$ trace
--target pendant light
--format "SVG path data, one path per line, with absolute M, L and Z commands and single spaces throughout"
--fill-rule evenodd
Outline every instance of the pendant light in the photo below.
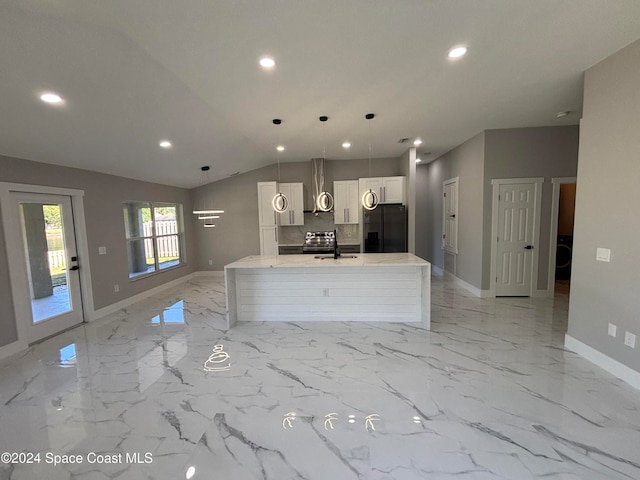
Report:
M 211 228 L 216 226 L 213 223 L 213 219 L 221 218 L 218 214 L 224 213 L 224 210 L 210 209 L 206 209 L 206 200 L 203 200 L 203 209 L 194 209 L 192 213 L 198 216 L 198 220 L 204 220 L 203 226 L 206 228 Z M 202 186 L 206 185 L 208 182 L 208 172 L 211 167 L 206 165 L 201 167 L 202 177 Z
M 272 206 L 275 212 L 279 213 L 283 213 L 287 211 L 289 206 L 289 201 L 285 195 L 280 191 L 280 154 L 285 148 L 278 143 L 277 150 L 278 151 L 277 158 L 278 182 L 278 191 L 272 200 Z M 273 119 L 272 122 L 275 125 L 279 125 L 283 122 L 281 119 Z
M 363 207 L 367 210 L 373 210 L 377 207 L 379 199 L 377 193 L 370 188 L 364 192 L 361 199 L 361 203 Z M 368 121 L 369 127 L 369 143 L 368 147 L 369 161 L 369 177 L 371 177 L 371 120 L 376 116 L 372 113 L 370 113 L 365 115 L 365 117 Z
M 318 176 L 319 179 L 316 191 L 320 192 L 316 201 L 316 209 L 323 212 L 328 212 L 332 210 L 334 203 L 332 195 L 327 191 L 325 191 L 324 178 L 324 163 L 326 160 L 326 147 L 325 124 L 328 119 L 328 116 L 320 116 L 319 119 L 322 123 L 323 127 L 323 158 L 321 175 Z

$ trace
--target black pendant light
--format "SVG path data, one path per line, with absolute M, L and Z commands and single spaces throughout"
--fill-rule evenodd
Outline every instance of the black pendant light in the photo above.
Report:
M 333 197 L 329 192 L 325 190 L 324 179 L 324 163 L 326 160 L 326 147 L 325 128 L 325 124 L 328 119 L 328 116 L 320 116 L 319 119 L 322 123 L 323 127 L 323 152 L 322 171 L 320 176 L 321 180 L 321 184 L 317 186 L 319 192 L 318 197 L 316 200 L 316 209 L 323 212 L 328 212 L 332 210 L 334 203 Z
M 374 210 L 377 206 L 379 202 L 378 194 L 370 188 L 364 192 L 361 199 L 361 203 L 363 207 L 367 210 Z M 368 147 L 369 161 L 369 177 L 371 177 L 371 120 L 376 116 L 372 113 L 370 113 L 365 115 L 365 117 L 368 121 L 369 127 L 369 143 Z
M 278 153 L 277 159 L 278 181 L 278 191 L 272 200 L 272 206 L 275 212 L 279 213 L 283 213 L 287 211 L 289 207 L 289 201 L 285 195 L 281 192 L 279 188 L 280 184 L 280 153 L 285 149 L 278 143 L 277 149 Z M 281 124 L 282 120 L 277 118 L 272 120 L 272 123 L 277 126 Z

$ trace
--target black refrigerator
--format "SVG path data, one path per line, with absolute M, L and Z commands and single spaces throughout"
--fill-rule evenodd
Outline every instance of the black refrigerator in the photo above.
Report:
M 407 237 L 407 211 L 406 206 L 399 204 L 384 204 L 378 206 L 373 210 L 364 210 L 364 226 L 363 230 L 364 250 L 365 253 L 408 252 Z

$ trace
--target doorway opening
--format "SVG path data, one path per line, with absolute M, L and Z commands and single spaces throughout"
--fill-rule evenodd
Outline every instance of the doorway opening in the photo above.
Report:
M 548 288 L 550 297 L 558 295 L 569 297 L 570 287 L 574 230 L 574 224 L 576 189 L 577 184 L 575 177 L 552 178 L 553 187 L 550 246 Z
M 54 187 L 18 184 L 0 182 L 0 206 L 5 237 L 17 335 L 16 341 L 3 347 L 3 355 L 22 350 L 27 346 L 79 324 L 86 320 L 93 311 L 92 291 L 83 203 L 84 191 Z

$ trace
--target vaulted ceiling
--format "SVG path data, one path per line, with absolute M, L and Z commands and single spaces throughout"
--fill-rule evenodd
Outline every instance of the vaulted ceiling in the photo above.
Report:
M 276 162 L 275 144 L 286 145 L 281 161 L 301 161 L 324 155 L 331 159 L 367 158 L 369 141 L 375 157 L 398 157 L 409 147 L 400 138 L 423 139 L 417 154 L 428 162 L 484 129 L 532 126 L 578 124 L 581 114 L 583 71 L 640 37 L 640 3 L 636 0 L 446 0 L 320 0 L 191 0 L 187 1 L 161 0 L 4 0 L 0 7 L 0 154 L 190 188 L 201 183 L 200 165 L 212 165 L 209 181 Z M 40 93 L 50 90 L 59 93 L 65 101 L 57 106 L 40 102 Z M 467 55 L 454 61 L 446 57 L 450 47 L 467 45 Z M 278 62 L 270 72 L 259 67 L 258 59 L 267 54 Z M 157 143 L 168 138 L 174 146 L 163 150 Z M 363 116 L 371 111 L 377 115 L 369 124 Z M 320 114 L 330 117 L 324 125 L 317 120 Z M 277 117 L 284 121 L 277 128 L 270 121 Z M 558 111 L 571 111 L 566 117 L 556 118 Z M 349 151 L 341 147 L 343 141 L 352 142 Z

